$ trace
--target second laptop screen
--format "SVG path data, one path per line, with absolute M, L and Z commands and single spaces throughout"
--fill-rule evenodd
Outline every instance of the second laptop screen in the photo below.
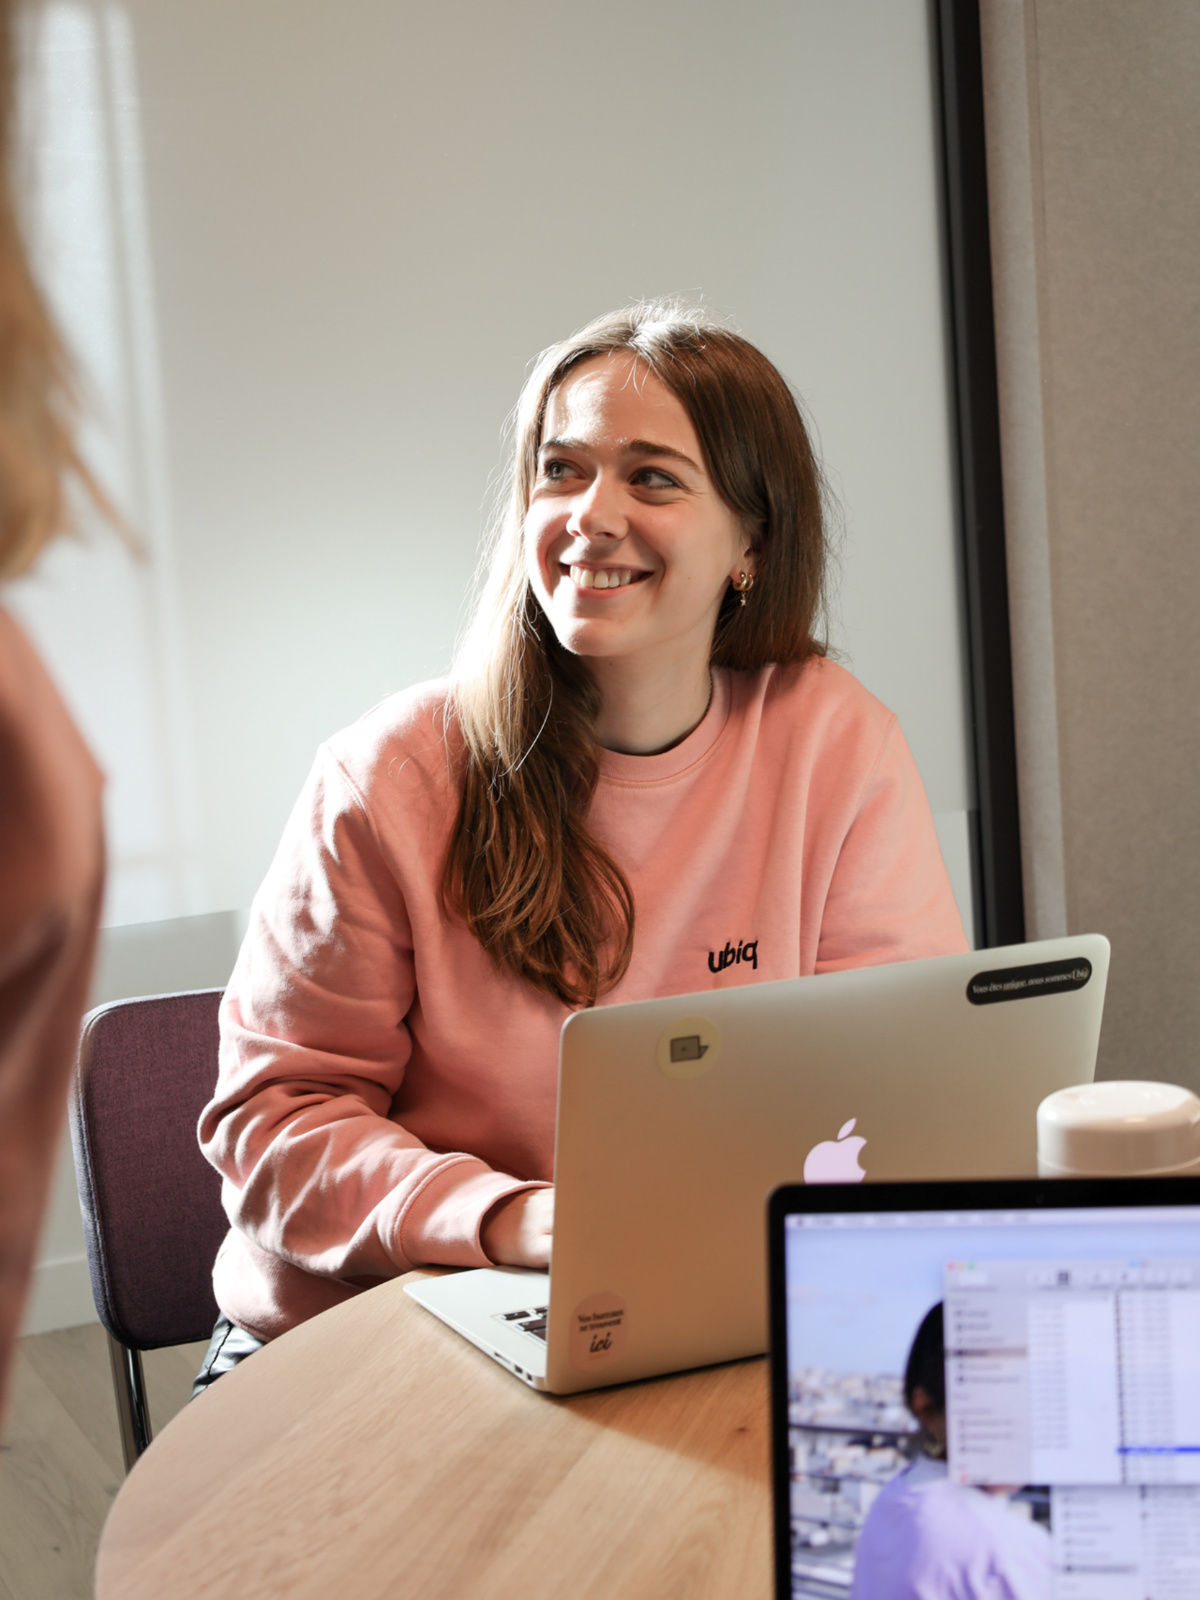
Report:
M 1142 1207 L 1021 1212 L 804 1214 L 785 1220 L 792 1595 L 879 1600 L 910 1593 L 1017 1593 L 1035 1600 L 1130 1600 L 1195 1594 L 1200 1570 L 1200 1211 Z

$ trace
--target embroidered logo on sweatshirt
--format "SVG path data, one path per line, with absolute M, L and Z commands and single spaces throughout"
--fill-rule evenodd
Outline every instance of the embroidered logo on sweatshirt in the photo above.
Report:
M 708 958 L 709 971 L 716 974 L 735 964 L 748 963 L 756 970 L 758 965 L 757 952 L 758 939 L 746 941 L 740 940 L 736 948 L 728 941 L 723 950 L 716 952 L 709 951 Z

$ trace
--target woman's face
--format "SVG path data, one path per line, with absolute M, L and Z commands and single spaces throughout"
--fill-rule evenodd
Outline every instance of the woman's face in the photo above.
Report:
M 574 654 L 597 659 L 695 657 L 707 664 L 719 605 L 731 578 L 754 569 L 745 533 L 710 481 L 696 432 L 681 402 L 632 355 L 595 357 L 578 368 L 549 396 L 535 482 L 524 526 L 526 561 L 531 583 L 562 645 Z

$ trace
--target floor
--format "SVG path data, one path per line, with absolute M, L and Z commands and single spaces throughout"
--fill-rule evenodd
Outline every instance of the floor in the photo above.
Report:
M 26 1338 L 19 1342 L 0 1463 L 0 1600 L 91 1600 L 94 1557 L 103 1523 L 124 1474 L 105 1334 L 98 1323 Z M 153 1429 L 157 1433 L 186 1402 L 206 1345 L 202 1343 L 147 1353 L 143 1356 Z

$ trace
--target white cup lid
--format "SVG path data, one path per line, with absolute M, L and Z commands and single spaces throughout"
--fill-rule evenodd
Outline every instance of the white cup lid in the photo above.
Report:
M 1200 1098 L 1183 1087 L 1153 1082 L 1111 1081 L 1065 1089 L 1048 1096 L 1037 1109 L 1038 1161 L 1061 1172 L 1088 1175 L 1134 1175 L 1176 1170 L 1200 1161 Z

